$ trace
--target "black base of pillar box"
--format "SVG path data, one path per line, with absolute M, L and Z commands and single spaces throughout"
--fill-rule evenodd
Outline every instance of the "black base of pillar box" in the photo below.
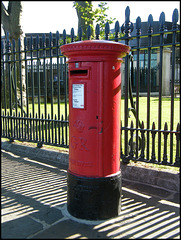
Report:
M 121 210 L 121 171 L 109 177 L 98 178 L 82 177 L 77 176 L 72 174 L 73 173 L 68 172 L 67 181 L 68 179 L 67 203 L 67 208 L 69 213 L 73 216 L 77 218 L 88 220 L 102 220 L 107 219 L 118 216 Z

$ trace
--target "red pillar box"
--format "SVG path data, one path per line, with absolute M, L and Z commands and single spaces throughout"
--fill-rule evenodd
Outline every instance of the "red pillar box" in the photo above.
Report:
M 67 206 L 69 213 L 78 218 L 90 220 L 97 220 L 106 219 L 117 216 L 121 209 L 121 183 L 120 160 L 120 112 L 121 90 L 121 74 L 120 70 L 122 58 L 129 53 L 130 47 L 116 42 L 93 40 L 88 40 L 68 44 L 61 46 L 61 53 L 68 57 L 69 69 L 69 158 L 68 181 Z

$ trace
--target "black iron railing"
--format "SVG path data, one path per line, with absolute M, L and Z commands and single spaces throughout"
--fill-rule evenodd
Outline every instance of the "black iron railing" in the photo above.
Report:
M 105 35 L 104 39 L 124 43 L 131 46 L 131 54 L 125 57 L 123 65 L 124 76 L 122 78 L 122 105 L 124 109 L 121 126 L 121 158 L 124 163 L 128 163 L 130 160 L 147 162 L 173 166 L 180 166 L 180 123 L 175 121 L 175 117 L 177 113 L 174 105 L 176 100 L 174 91 L 175 87 L 175 82 L 180 82 L 180 79 L 175 78 L 176 67 L 179 68 L 180 58 L 179 52 L 180 42 L 180 30 L 177 24 L 178 20 L 178 10 L 174 9 L 171 27 L 166 29 L 165 15 L 161 12 L 159 22 L 154 22 L 152 15 L 149 15 L 147 23 L 142 23 L 139 16 L 134 25 L 130 20 L 130 11 L 128 6 L 125 12 L 125 23 L 120 27 L 118 20 L 113 31 L 114 38 L 109 38 L 110 28 L 108 22 L 105 26 Z M 60 46 L 67 43 L 67 37 L 65 29 L 62 36 L 59 32 L 55 34 L 50 33 L 48 37 L 44 34 L 33 36 L 28 36 L 24 38 L 24 46 L 21 50 L 21 42 L 16 46 L 14 41 L 10 42 L 8 35 L 1 42 L 1 137 L 8 138 L 12 141 L 16 139 L 22 141 L 36 142 L 38 147 L 46 144 L 64 147 L 69 147 L 69 124 L 68 117 L 69 113 L 68 104 L 68 79 L 66 58 L 60 53 Z M 170 115 L 170 123 L 163 123 L 164 114 L 163 101 L 164 55 L 164 50 L 169 48 L 171 61 L 169 67 L 171 71 L 169 82 L 170 88 L 169 98 L 170 104 L 170 110 L 166 110 Z M 157 93 L 158 109 L 158 122 L 151 122 L 152 109 L 151 108 L 151 97 L 153 93 Z M 74 36 L 74 30 L 72 27 L 70 38 L 71 42 L 77 41 L 82 41 L 82 32 L 80 28 L 78 31 L 78 36 Z M 140 96 L 143 91 L 146 97 L 146 109 L 142 109 L 140 105 Z M 95 31 L 95 39 L 100 39 L 99 25 L 97 25 Z M 146 123 L 141 118 L 139 113 L 144 110 L 146 117 Z M 87 39 L 91 39 L 91 27 L 87 28 Z M 131 112 L 135 118 L 133 122 L 129 117 Z M 153 51 L 156 57 L 153 63 Z M 144 67 L 140 64 L 144 61 Z

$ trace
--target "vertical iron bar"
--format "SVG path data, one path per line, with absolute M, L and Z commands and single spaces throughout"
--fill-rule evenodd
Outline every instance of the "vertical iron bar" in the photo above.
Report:
M 56 49 L 57 65 L 57 78 L 58 84 L 57 88 L 58 86 L 57 97 L 57 101 L 58 115 L 58 119 L 59 121 L 60 119 L 60 78 L 61 80 L 60 75 L 60 68 L 59 59 L 60 61 L 59 54 L 59 33 L 57 30 L 56 37 Z M 58 120 L 58 143 L 60 144 L 60 124 Z
M 7 121 L 8 125 L 7 123 L 8 134 L 7 137 L 10 138 L 10 134 L 9 123 L 9 112 L 8 110 L 7 117 Z
M 40 46 L 39 41 L 39 37 L 37 34 L 36 41 L 36 45 L 37 61 L 37 75 L 38 91 L 38 118 L 40 119 L 41 112 L 40 111 L 40 94 L 41 96 L 40 91 L 40 65 L 39 67 L 40 63 L 39 52 Z M 39 142 L 41 142 L 41 122 L 39 119 L 38 123 L 39 127 L 38 125 L 39 138 Z
M 42 38 L 43 54 L 43 74 L 44 90 L 44 111 L 45 119 L 47 119 L 47 82 L 46 67 L 46 43 L 45 34 L 43 34 Z M 47 142 L 47 121 L 45 121 L 45 142 Z
M 144 136 L 145 132 L 144 127 L 144 123 L 142 120 L 141 128 L 140 132 L 141 130 L 141 152 L 139 160 L 142 161 L 144 161 L 145 156 L 144 152 L 145 146 L 145 134 Z
M 3 92 L 4 99 L 3 97 L 4 103 L 3 101 L 3 106 L 5 114 L 6 116 L 6 79 L 5 72 L 6 66 L 5 68 L 6 64 L 5 62 L 6 60 L 6 48 L 3 43 L 3 41 L 1 41 L 1 52 L 2 56 L 1 54 L 2 60 L 2 73 L 3 77 L 2 78 L 3 82 L 3 86 L 4 94 Z M 1 90 L 1 95 L 2 93 L 2 88 Z
M 34 108 L 34 74 L 33 59 L 33 39 L 31 34 L 30 43 L 30 51 L 31 67 L 31 80 L 32 96 L 32 118 L 34 119 L 35 111 Z M 33 129 L 33 139 L 35 139 L 34 123 L 34 121 L 33 119 L 33 127 L 32 125 Z
M 167 133 L 168 127 L 166 121 L 165 123 L 163 135 L 164 135 L 164 148 L 163 159 L 162 163 L 163 165 L 167 165 L 168 164 L 167 161 L 168 160 L 167 155 L 167 145 L 168 131 Z
M 48 112 L 48 142 L 49 144 L 51 140 L 50 135 L 50 114 Z
M 3 124 L 1 125 L 3 129 L 3 130 L 2 133 L 3 131 L 3 136 L 5 136 L 5 115 L 3 110 L 3 115 L 2 120 L 3 118 Z
M 24 111 L 24 120 L 23 118 L 24 122 L 24 127 L 23 125 L 24 129 L 24 140 L 26 140 L 27 131 L 26 130 L 26 113 Z
M 121 148 L 120 155 L 121 160 L 123 157 L 122 144 L 122 121 L 121 119 L 121 123 L 120 134 L 120 150 Z
M 128 93 L 129 75 L 129 57 L 128 54 L 125 58 L 125 107 L 124 124 L 127 129 L 128 126 Z M 129 45 L 129 37 L 131 36 L 130 34 L 133 30 L 133 25 L 130 21 L 130 10 L 128 6 L 125 11 L 125 23 L 122 25 L 121 30 L 125 35 L 125 44 L 128 45 Z M 128 153 L 128 131 L 129 130 L 125 129 L 125 157 L 127 157 Z M 130 161 L 125 159 L 123 161 L 124 163 L 128 163 Z
M 67 122 L 67 96 L 68 98 L 67 94 L 68 86 L 67 87 L 68 81 L 67 66 L 66 61 L 66 57 L 63 57 L 64 61 L 64 87 L 65 103 L 65 119 Z M 68 133 L 67 124 L 65 125 L 66 129 L 65 128 L 66 133 L 65 137 L 66 139 L 66 146 L 68 142 Z M 66 44 L 66 32 L 64 29 L 63 34 L 63 44 Z M 62 130 L 62 141 L 63 143 L 61 144 L 64 144 L 64 140 L 63 129 Z M 73 35 L 73 31 L 71 29 L 71 35 Z M 61 128 L 62 126 L 62 121 L 61 123 Z M 71 42 L 73 40 L 72 38 Z M 62 117 L 63 119 L 63 114 Z
M 25 36 L 24 40 L 24 44 L 25 60 L 25 73 L 26 89 L 26 116 L 28 119 L 29 115 L 29 100 L 28 85 L 28 71 L 27 66 L 28 68 L 27 63 L 27 39 Z M 29 121 L 27 121 L 27 129 L 26 127 L 27 131 L 27 138 L 29 141 L 29 129 L 28 131 L 29 127 Z
M 18 118 L 18 124 L 19 134 L 19 138 L 20 140 L 22 136 L 21 135 L 21 119 L 20 121 L 21 118 L 20 113 L 19 111 Z
M 179 145 L 180 139 L 180 125 L 178 122 L 176 131 L 175 136 L 176 134 L 176 154 L 175 159 L 174 166 L 179 167 L 180 167 L 180 143 Z
M 65 70 L 65 121 L 69 120 L 68 119 L 67 112 L 67 109 L 68 111 L 67 106 L 68 90 L 68 80 L 67 67 L 66 58 L 64 58 Z M 67 122 L 65 125 L 65 142 L 67 143 L 65 143 L 67 146 L 68 142 L 68 135 Z
M 153 31 L 153 18 L 151 14 L 150 14 L 148 18 L 148 67 L 147 84 L 147 129 L 150 129 L 150 99 L 151 83 L 151 53 L 152 39 L 152 35 L 151 35 Z M 148 130 L 147 135 L 147 155 L 146 157 L 148 161 L 150 157 L 149 151 L 150 153 L 149 148 L 150 143 L 149 136 L 150 138 L 150 133 Z
M 10 112 L 10 116 L 12 116 L 12 95 L 11 80 L 11 61 L 10 57 L 11 53 L 11 46 L 9 38 L 9 34 L 7 37 L 7 54 L 8 68 L 7 66 L 8 72 L 8 78 L 9 82 L 8 80 L 9 86 L 9 108 L 8 117 Z M 9 116 L 8 119 L 8 137 L 10 137 L 9 124 Z M 12 118 L 10 122 L 11 130 L 12 128 Z
M 155 128 L 155 124 L 153 121 L 152 128 L 152 132 L 151 130 L 152 138 L 152 149 L 151 158 L 149 162 L 152 163 L 153 163 L 157 162 L 155 152 L 155 139 L 156 133 Z
M 55 131 L 55 139 L 54 143 L 57 144 L 57 117 L 55 113 L 55 119 L 54 117 L 55 121 L 54 125 Z
M 36 132 L 35 130 L 36 134 L 36 142 L 38 142 L 38 120 L 37 119 L 38 117 L 36 112 L 35 120 L 36 128 L 35 126 Z
M 62 145 L 64 145 L 64 125 L 63 120 L 64 122 L 63 117 L 63 113 L 62 115 L 61 121 L 62 135 Z
M 16 65 L 17 67 L 16 60 L 16 53 L 17 55 L 16 50 L 15 42 L 14 38 L 12 42 L 13 46 L 13 58 L 14 64 L 13 68 L 14 72 L 13 75 L 14 73 L 14 91 L 15 95 L 14 93 L 15 100 L 15 104 L 16 120 L 16 135 L 18 139 L 18 119 L 17 121 L 18 113 L 18 109 L 17 94 L 17 84 L 16 69 Z
M 1 137 L 5 136 L 4 135 L 4 122 L 3 124 L 4 118 L 4 110 L 3 112 L 1 107 Z
M 30 126 L 30 140 L 32 140 L 32 116 L 30 111 L 30 120 L 29 118 Z
M 131 136 L 129 141 L 130 149 L 129 155 L 132 160 L 133 158 L 134 154 L 133 141 L 133 137 L 134 131 L 133 127 L 134 129 L 133 122 L 134 121 L 131 121 L 130 132 L 130 136 Z
M 21 52 L 21 42 L 19 38 L 18 41 L 18 46 L 19 44 L 18 48 L 19 60 L 18 58 L 19 62 L 19 72 L 20 88 L 20 101 L 21 103 L 20 102 L 21 106 L 21 116 L 23 119 L 23 100 L 22 89 L 23 91 L 22 86 L 22 67 Z M 23 120 L 22 118 L 20 122 L 21 122 L 22 129 L 21 138 L 23 138 Z
M 139 16 L 136 21 L 136 25 L 137 33 L 136 32 L 137 38 L 137 68 L 136 85 L 136 129 L 138 129 L 139 125 L 139 100 L 140 84 L 140 66 L 139 68 L 140 64 L 140 43 L 141 27 L 141 19 Z M 136 158 L 138 158 L 138 130 L 136 130 Z
M 15 115 L 15 111 L 13 114 L 13 118 L 14 130 L 14 136 L 13 136 L 15 140 L 16 136 L 16 126 L 15 128 L 16 124 L 16 120 L 14 119 L 16 119 Z
M 159 98 L 158 115 L 158 130 L 161 130 L 162 116 L 162 77 L 163 55 L 163 35 L 165 20 L 165 15 L 163 11 L 160 16 L 159 23 L 160 21 L 160 54 L 159 71 Z M 158 132 L 158 162 L 162 161 L 161 160 L 161 132 Z
M 42 122 L 41 120 L 42 124 L 42 145 L 44 142 L 44 117 L 42 112 Z M 45 122 L 46 122 L 46 121 L 45 120 Z
M 177 24 L 178 18 L 178 11 L 179 10 L 175 9 L 172 16 L 172 29 L 173 33 L 172 38 L 172 67 L 171 84 L 171 105 L 170 126 L 170 130 L 172 131 L 174 127 L 174 90 L 175 72 L 175 51 L 176 35 L 176 31 L 178 28 Z M 173 161 L 173 136 L 174 135 L 170 134 L 170 162 L 172 165 Z
M 51 97 L 51 120 L 53 120 L 53 76 L 52 61 L 53 53 L 52 49 L 53 43 L 52 37 L 52 33 L 50 31 L 49 38 L 49 46 L 50 50 L 49 48 L 50 58 L 50 81 Z M 51 121 L 51 125 L 52 135 L 51 141 L 53 144 L 54 136 L 54 132 L 53 134 L 54 129 L 54 125 L 53 121 Z
M 1 112 L 2 114 L 2 109 L 4 109 L 3 114 L 3 136 L 5 136 L 5 126 L 4 121 L 5 123 L 5 119 L 4 115 L 6 115 L 6 80 L 5 71 L 6 67 L 4 66 L 6 66 L 5 62 L 6 58 L 6 48 L 3 43 L 3 41 L 1 41 L 1 50 L 2 66 L 2 74 L 3 88 L 1 88 L 1 99 L 2 101 L 2 94 L 4 97 L 3 98 L 4 102 L 3 103 L 1 102 Z M 2 93 L 4 89 L 4 91 L 3 95 Z

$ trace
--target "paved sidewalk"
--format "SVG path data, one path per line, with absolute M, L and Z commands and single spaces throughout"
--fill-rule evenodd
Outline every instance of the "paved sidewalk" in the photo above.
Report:
M 2 149 L 1 152 L 1 185 L 2 189 L 1 212 L 1 238 L 6 239 L 72 239 L 77 238 L 112 239 L 116 238 L 159 239 L 180 239 L 180 206 L 179 193 L 160 188 L 157 188 L 147 184 L 143 184 L 136 182 L 123 180 L 122 195 L 122 210 L 120 216 L 112 219 L 101 221 L 88 221 L 74 218 L 67 212 L 66 205 L 66 200 L 67 182 L 66 175 L 67 165 L 45 160 L 36 159 L 36 156 L 28 157 Z

